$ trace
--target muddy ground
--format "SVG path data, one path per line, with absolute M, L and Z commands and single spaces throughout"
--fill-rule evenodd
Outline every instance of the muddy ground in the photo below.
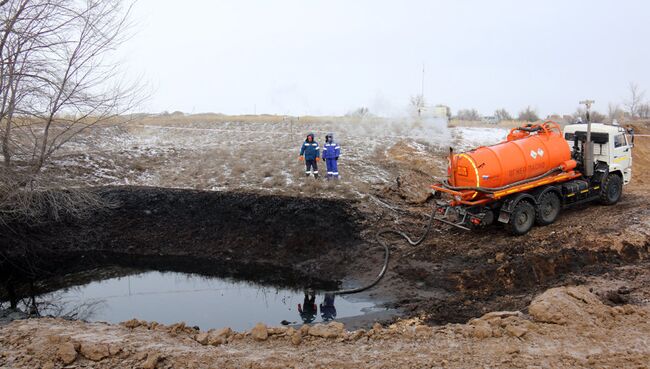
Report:
M 399 315 L 379 319 L 385 325 L 417 317 L 419 324 L 440 325 L 460 323 L 431 329 L 423 341 L 401 338 L 364 341 L 362 345 L 314 339 L 295 352 L 290 343 L 257 343 L 251 339 L 216 351 L 196 348 L 189 340 L 154 332 L 130 341 L 131 350 L 145 352 L 150 334 L 153 343 L 184 342 L 184 352 L 198 351 L 197 361 L 230 352 L 221 362 L 221 367 L 281 367 L 286 365 L 336 367 L 375 362 L 387 367 L 404 364 L 460 367 L 482 365 L 528 366 L 547 358 L 550 367 L 579 366 L 623 367 L 648 364 L 648 350 L 626 352 L 624 347 L 611 342 L 607 332 L 631 339 L 638 346 L 650 333 L 644 321 L 650 301 L 650 265 L 647 260 L 650 249 L 650 181 L 647 156 L 650 137 L 637 138 L 633 183 L 625 188 L 624 198 L 615 206 L 588 205 L 565 211 L 552 226 L 537 227 L 523 237 L 511 237 L 499 226 L 471 233 L 437 226 L 425 242 L 414 248 L 398 239 L 392 239 L 390 268 L 382 283 L 363 294 L 399 311 Z M 95 190 L 119 201 L 119 207 L 86 220 L 46 226 L 3 238 L 3 251 L 12 261 L 11 266 L 49 271 L 43 281 L 63 274 L 75 265 L 79 270 L 119 260 L 118 264 L 132 265 L 155 256 L 162 266 L 167 258 L 191 261 L 174 266 L 179 270 L 219 265 L 217 273 L 250 279 L 295 286 L 296 281 L 320 288 L 360 285 L 372 279 L 380 267 L 383 255 L 375 240 L 375 232 L 385 226 L 396 227 L 418 236 L 433 205 L 426 189 L 433 175 L 442 175 L 440 147 L 426 141 L 416 144 L 400 139 L 383 139 L 356 153 L 364 164 L 377 166 L 376 177 L 360 175 L 346 182 L 318 184 L 319 197 L 296 176 L 275 195 L 264 186 L 252 190 L 236 186 L 232 192 L 142 187 L 102 187 Z M 583 339 L 564 338 L 568 328 L 526 318 L 533 299 L 550 287 L 580 285 L 592 290 L 588 303 L 611 315 L 617 305 L 630 311 L 622 321 L 586 320 Z M 15 355 L 46 335 L 33 333 L 42 328 L 56 332 L 92 328 L 99 336 L 124 337 L 124 328 L 57 321 L 15 323 L 3 329 L 11 338 L 12 351 L 0 355 L 0 363 L 19 363 Z M 522 311 L 525 320 L 534 322 L 527 329 L 537 332 L 531 341 L 513 335 L 474 337 L 474 324 L 463 325 L 489 311 Z M 163 367 L 188 354 L 167 350 L 159 364 Z M 416 348 L 439 341 L 440 354 L 418 352 Z M 576 346 L 555 359 L 550 356 L 556 345 Z M 454 355 L 452 347 L 464 347 L 461 352 L 481 352 L 486 355 Z M 603 351 L 589 351 L 588 342 L 616 353 L 610 357 Z M 339 361 L 313 357 L 321 350 L 331 353 Z M 515 346 L 505 354 L 495 348 L 502 344 Z M 133 363 L 146 361 L 146 357 L 129 356 Z M 162 151 L 152 156 L 156 161 L 169 155 Z M 636 132 L 650 134 L 646 126 L 639 125 Z M 20 264 L 21 256 L 27 254 L 29 263 Z M 354 357 L 348 363 L 341 360 L 348 354 Z M 492 337 L 487 347 L 479 340 Z M 4 258 L 2 272 L 10 270 Z M 368 179 L 368 187 L 356 186 Z M 34 254 L 42 263 L 34 266 Z
M 0 364 L 6 367 L 35 368 L 190 368 L 443 368 L 492 367 L 528 368 L 647 368 L 650 357 L 648 339 L 650 308 L 636 305 L 607 306 L 585 286 L 550 289 L 530 302 L 527 314 L 517 311 L 492 312 L 465 324 L 451 324 L 435 327 L 422 325 L 417 319 L 403 320 L 385 327 L 377 325 L 370 329 L 348 331 L 341 323 L 320 324 L 298 328 L 256 326 L 249 332 L 234 332 L 229 329 L 202 331 L 180 324 L 166 326 L 151 322 L 132 320 L 119 325 L 70 321 L 60 319 L 22 320 L 0 328 Z

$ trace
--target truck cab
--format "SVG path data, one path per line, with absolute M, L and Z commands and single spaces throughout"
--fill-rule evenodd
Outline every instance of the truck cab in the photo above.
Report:
M 593 150 L 593 158 L 595 166 L 607 167 L 609 173 L 613 173 L 619 175 L 622 179 L 625 186 L 631 181 L 632 173 L 632 150 L 633 144 L 632 139 L 623 127 L 598 123 L 591 123 L 591 138 Z M 582 123 L 565 125 L 564 130 L 565 138 L 569 144 L 575 157 L 580 159 L 581 152 L 584 148 L 587 132 L 587 124 Z

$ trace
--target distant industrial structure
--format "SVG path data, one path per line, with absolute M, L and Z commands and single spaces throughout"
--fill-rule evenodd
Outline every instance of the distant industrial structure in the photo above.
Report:
M 451 108 L 445 105 L 439 104 L 433 107 L 432 112 L 434 117 L 450 119 L 451 117 Z
M 433 107 L 427 104 L 424 104 L 417 107 L 416 112 L 418 117 L 426 117 L 439 118 L 443 118 L 448 120 L 451 119 L 451 110 L 448 106 L 440 104 L 433 106 Z

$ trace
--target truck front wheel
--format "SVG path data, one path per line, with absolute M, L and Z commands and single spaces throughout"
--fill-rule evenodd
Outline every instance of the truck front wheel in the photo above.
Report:
M 561 208 L 561 204 L 560 199 L 555 192 L 547 192 L 542 195 L 539 200 L 539 203 L 536 209 L 536 223 L 541 226 L 548 225 L 554 222 L 558 216 L 560 212 Z
M 621 177 L 616 174 L 610 173 L 603 182 L 600 194 L 600 202 L 605 205 L 612 205 L 617 203 L 621 197 L 622 193 L 622 189 L 623 183 Z
M 530 202 L 526 201 L 520 201 L 515 207 L 510 216 L 509 222 L 507 223 L 507 227 L 510 233 L 514 235 L 522 235 L 528 232 L 532 227 L 535 220 L 535 208 Z

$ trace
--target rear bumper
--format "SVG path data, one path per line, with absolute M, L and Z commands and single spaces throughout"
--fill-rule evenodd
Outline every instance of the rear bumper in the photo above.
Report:
M 456 206 L 440 201 L 438 201 L 436 205 L 436 210 L 434 219 L 442 223 L 450 225 L 468 231 L 481 224 L 482 218 L 475 215 L 468 211 L 466 206 Z

